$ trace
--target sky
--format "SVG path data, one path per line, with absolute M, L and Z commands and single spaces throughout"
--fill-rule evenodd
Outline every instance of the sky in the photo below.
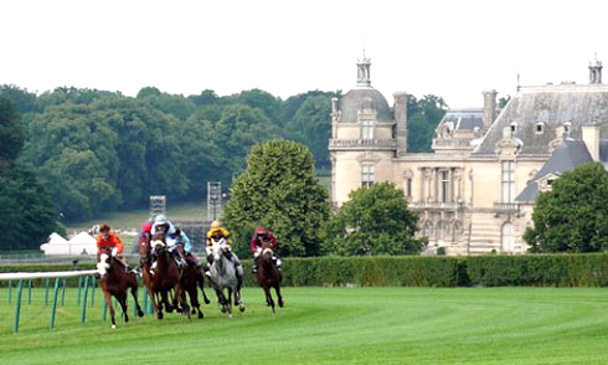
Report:
M 39 93 L 62 86 L 117 91 L 133 97 L 142 87 L 153 86 L 164 92 L 186 96 L 210 89 L 222 96 L 258 88 L 283 99 L 312 90 L 345 92 L 356 86 L 356 62 L 364 54 L 371 59 L 371 83 L 393 105 L 392 93 L 405 91 L 419 98 L 427 94 L 441 96 L 451 108 L 482 107 L 482 90 L 497 89 L 499 98 L 515 94 L 519 72 L 521 86 L 565 82 L 588 83 L 588 63 L 595 58 L 608 62 L 607 2 L 583 0 L 570 1 L 512 0 L 508 1 L 434 0 L 398 1 L 376 0 L 370 1 L 294 0 L 290 1 L 244 0 L 187 1 L 85 0 L 74 1 L 2 0 L 0 4 L 1 22 L 0 84 L 11 84 Z

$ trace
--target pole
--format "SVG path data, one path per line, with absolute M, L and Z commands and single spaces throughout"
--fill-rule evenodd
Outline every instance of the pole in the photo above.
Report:
M 48 300 L 49 290 L 50 280 L 48 277 L 45 281 L 45 307 L 49 306 L 48 305 Z
M 23 280 L 20 280 L 18 286 L 17 298 L 16 303 L 16 312 L 14 324 L 14 332 L 16 333 L 18 332 L 21 301 L 23 285 Z
M 12 289 L 13 287 L 12 280 L 9 280 L 9 285 L 8 300 L 9 305 L 12 301 Z
M 79 277 L 78 288 L 77 301 L 77 305 L 79 305 L 81 300 L 82 281 L 82 277 Z
M 28 280 L 28 305 L 32 304 L 31 303 L 31 292 L 32 280 Z
M 66 279 L 63 279 L 62 289 L 61 300 L 61 305 L 63 308 L 64 304 L 65 295 L 66 285 Z
M 88 290 L 89 282 L 89 276 L 87 276 L 85 280 L 84 289 L 84 295 L 82 303 L 82 311 L 81 320 L 84 327 L 86 316 L 86 306 Z
M 94 305 L 95 295 L 95 290 L 97 285 L 96 276 L 93 276 L 92 282 L 93 281 L 92 285 L 91 300 L 91 307 L 95 306 Z
M 50 323 L 50 327 L 51 331 L 54 328 L 55 320 L 56 309 L 57 305 L 57 301 L 59 286 L 59 278 L 57 278 L 55 282 L 54 292 L 53 299 L 52 309 Z

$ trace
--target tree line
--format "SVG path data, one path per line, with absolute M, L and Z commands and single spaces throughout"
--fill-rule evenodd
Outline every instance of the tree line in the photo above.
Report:
M 250 90 L 227 96 L 219 96 L 212 90 L 204 90 L 198 95 L 187 96 L 164 93 L 154 87 L 143 87 L 135 97 L 126 97 L 119 92 L 63 87 L 37 94 L 14 85 L 0 85 L 0 96 L 13 102 L 14 116 L 18 116 L 22 143 L 13 161 L 34 174 L 51 201 L 56 216 L 68 222 L 90 219 L 99 212 L 147 206 L 150 195 L 166 195 L 172 202 L 204 198 L 207 180 L 221 181 L 228 188 L 234 177 L 244 170 L 250 148 L 260 142 L 280 138 L 304 144 L 311 152 L 317 169 L 328 169 L 330 165 L 327 147 L 331 131 L 330 118 L 332 97 L 340 97 L 342 92 L 308 91 L 283 100 L 259 89 Z M 408 104 L 409 117 L 419 122 L 411 123 L 409 136 L 418 140 L 409 143 L 412 151 L 429 150 L 434 128 L 445 112 L 446 105 L 441 98 L 430 95 L 419 100 L 411 95 Z M 2 142 L 13 139 L 12 135 L 2 135 Z

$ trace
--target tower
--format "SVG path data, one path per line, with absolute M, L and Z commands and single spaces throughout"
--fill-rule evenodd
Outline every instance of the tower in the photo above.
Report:
M 597 55 L 595 55 L 594 60 L 589 62 L 589 83 L 592 84 L 601 84 L 602 82 L 601 77 L 603 76 L 601 75 L 602 69 L 602 61 L 597 60 Z

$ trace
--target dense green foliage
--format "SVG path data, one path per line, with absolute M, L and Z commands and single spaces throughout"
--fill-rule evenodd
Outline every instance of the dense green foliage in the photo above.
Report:
M 434 256 L 427 257 L 415 256 L 384 256 L 348 257 L 330 256 L 306 258 L 292 257 L 283 259 L 284 286 L 415 286 L 454 287 L 481 286 L 485 287 L 506 286 L 561 287 L 608 287 L 608 253 L 591 253 L 589 254 L 555 254 L 470 256 L 464 257 Z M 17 272 L 64 271 L 73 269 L 71 264 L 23 264 L 0 267 L 0 272 Z M 250 273 L 251 265 L 251 254 L 242 257 L 245 272 L 244 285 L 250 287 L 257 287 L 256 278 Z M 94 263 L 81 263 L 80 269 L 93 269 Z M 76 284 L 78 280 L 70 279 L 71 286 Z M 6 286 L 7 282 L 0 281 L 0 286 Z M 37 280 L 37 286 L 43 281 Z
M 565 173 L 553 183 L 551 191 L 541 193 L 537 201 L 532 217 L 534 224 L 534 228 L 528 228 L 524 235 L 524 239 L 531 247 L 531 252 L 595 252 L 608 250 L 608 173 L 600 163 L 589 163 L 578 167 L 574 170 Z
M 408 94 L 407 104 L 408 126 L 408 152 L 431 152 L 431 143 L 434 136 L 435 129 L 445 114 L 448 107 L 443 98 L 433 95 L 425 95 L 422 99 L 418 100 L 415 96 Z
M 223 214 L 224 224 L 228 227 L 240 227 L 239 231 L 234 232 L 237 243 L 234 247 L 240 255 L 248 254 L 248 239 L 253 233 L 256 226 L 264 226 L 275 233 L 279 246 L 279 252 L 284 255 L 297 256 L 309 256 L 318 254 L 320 244 L 319 229 L 330 213 L 326 190 L 317 181 L 314 170 L 314 161 L 310 152 L 305 146 L 286 140 L 274 140 L 254 146 L 247 160 L 247 168 L 234 180 L 231 191 L 231 198 Z
M 0 241 L 0 250 L 14 250 L 32 248 L 36 247 L 47 238 L 49 234 L 58 228 L 58 212 L 46 190 L 40 183 L 31 169 L 16 160 L 22 148 L 24 142 L 21 122 L 12 101 L 0 95 L 0 222 L 2 222 L 2 237 Z
M 255 89 L 220 97 L 212 90 L 203 90 L 200 95 L 183 96 L 166 93 L 152 86 L 142 88 L 135 98 L 123 96 L 120 92 L 62 87 L 38 95 L 13 85 L 0 85 L 0 94 L 13 100 L 24 126 L 17 129 L 3 122 L 0 134 L 11 132 L 11 139 L 3 139 L 0 152 L 2 156 L 11 151 L 13 159 L 24 144 L 18 160 L 21 165 L 31 167 L 66 222 L 86 221 L 102 212 L 147 207 L 149 195 L 166 195 L 170 202 L 203 199 L 208 181 L 221 181 L 226 188 L 230 187 L 233 177 L 242 172 L 246 165 L 246 157 L 254 144 L 278 138 L 292 140 L 307 146 L 311 151 L 318 169 L 329 169 L 328 141 L 331 130 L 331 97 L 341 97 L 341 92 L 310 91 L 282 100 L 262 90 Z M 429 149 L 433 129 L 445 111 L 445 104 L 441 98 L 429 94 L 419 100 L 410 95 L 408 111 L 411 120 L 409 137 L 417 140 L 410 143 L 410 151 L 420 151 Z M 2 114 L 2 118 L 14 120 L 9 114 Z
M 418 254 L 425 246 L 425 240 L 413 238 L 417 230 L 418 214 L 409 210 L 402 190 L 396 188 L 393 183 L 383 182 L 367 188 L 360 188 L 350 193 L 349 198 L 323 228 L 323 247 L 326 252 L 339 255 L 391 255 Z
M 118 329 L 112 330 L 109 323 L 101 321 L 103 305 L 98 287 L 94 305 L 87 308 L 85 326 L 80 323 L 81 307 L 76 305 L 77 290 L 67 290 L 64 306 L 58 306 L 55 330 L 49 331 L 50 306 L 44 306 L 44 289 L 33 290 L 32 305 L 22 305 L 20 332 L 13 335 L 14 305 L 0 305 L 0 351 L 4 364 L 66 363 L 70 364 L 145 363 L 186 363 L 202 361 L 213 364 L 345 364 L 466 364 L 487 365 L 578 364 L 606 364 L 608 356 L 605 350 L 608 339 L 604 289 L 467 288 L 284 288 L 286 304 L 275 316 L 264 306 L 262 289 L 256 288 L 245 289 L 243 295 L 247 311 L 230 319 L 219 311 L 215 301 L 203 307 L 205 320 L 188 320 L 175 313 L 158 322 L 148 314 L 142 318 L 132 317 L 127 326 L 117 317 Z M 7 290 L 2 289 L 0 296 L 6 302 Z M 27 303 L 26 289 L 23 300 Z

